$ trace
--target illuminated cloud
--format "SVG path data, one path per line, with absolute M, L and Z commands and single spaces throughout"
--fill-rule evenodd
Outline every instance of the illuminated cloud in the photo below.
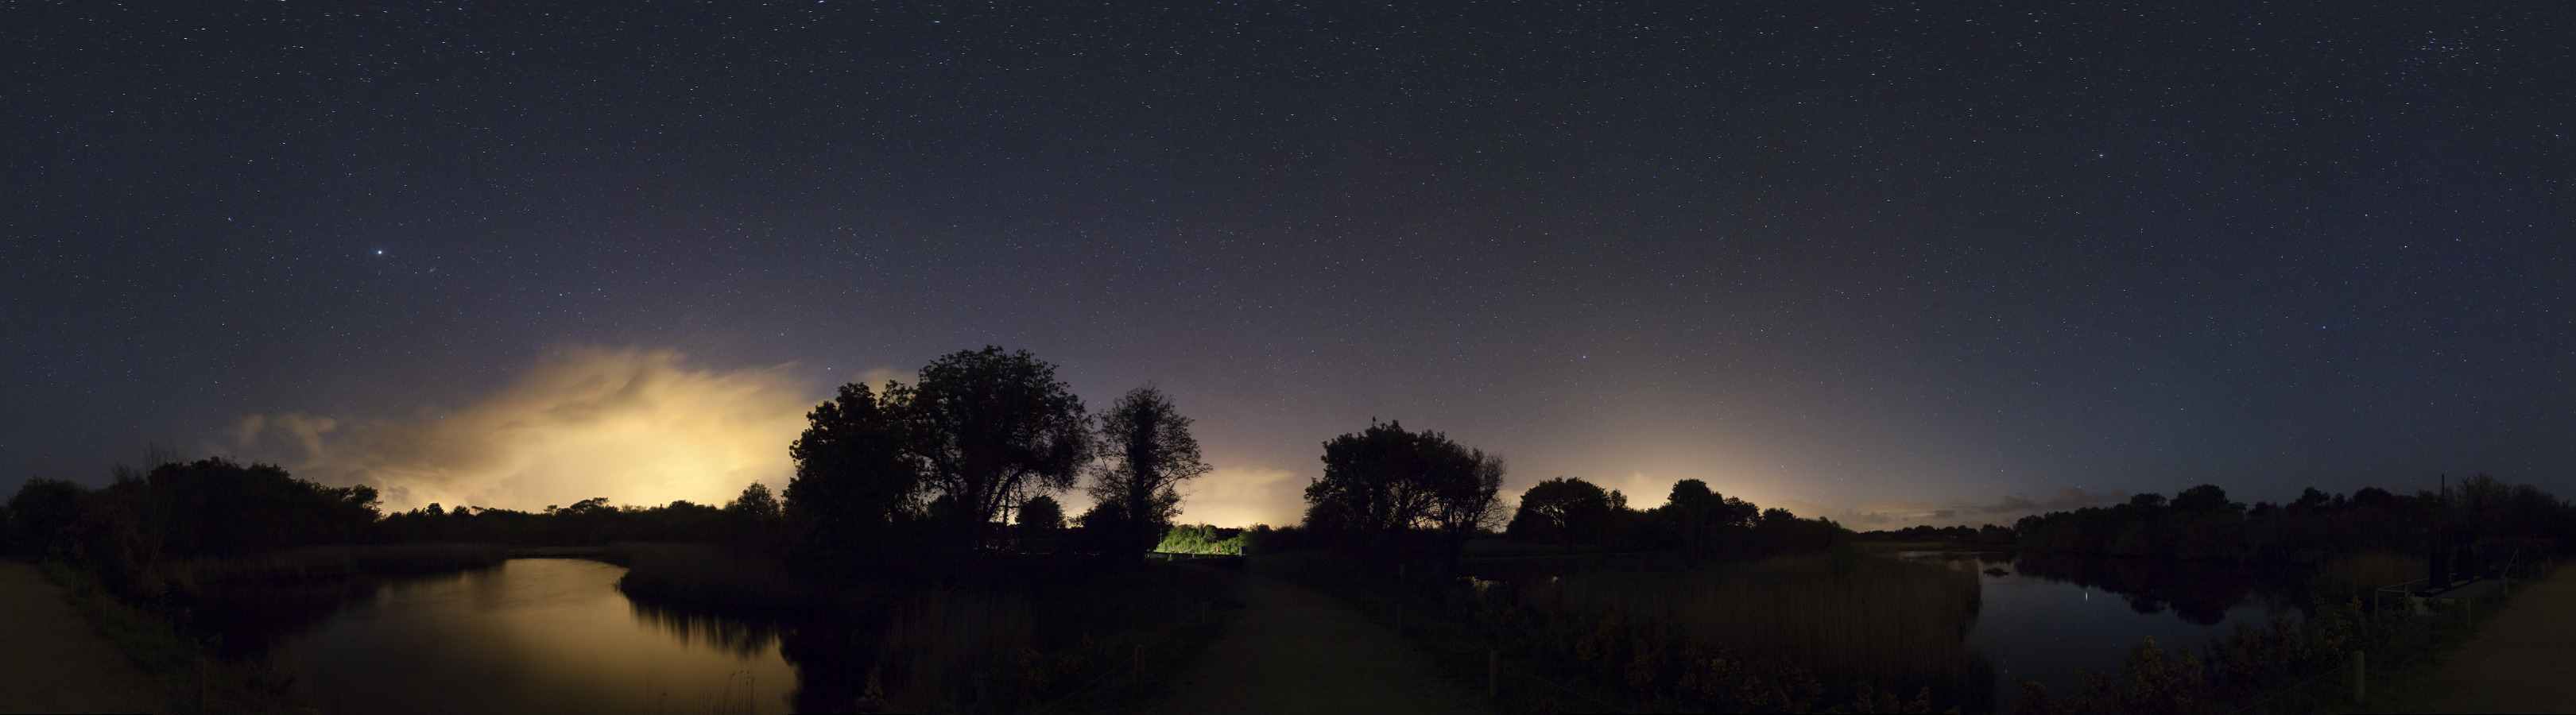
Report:
M 1288 470 L 1257 466 L 1230 465 L 1218 467 L 1210 473 L 1187 483 L 1179 521 L 1186 523 L 1205 523 L 1229 527 L 1247 526 L 1258 523 L 1280 526 L 1297 524 L 1303 519 L 1304 490 L 1310 481 Z
M 678 500 L 721 504 L 754 480 L 781 489 L 793 471 L 786 447 L 804 428 L 804 413 L 821 398 L 808 381 L 781 368 L 720 372 L 687 366 L 677 352 L 578 348 L 561 351 L 499 391 L 454 411 L 427 409 L 408 419 L 333 418 L 299 413 L 246 417 L 231 435 L 247 455 L 276 458 L 300 476 L 329 484 L 369 484 L 381 489 L 389 509 L 407 509 L 434 503 L 533 510 L 599 496 L 621 504 L 657 504 Z M 891 371 L 871 371 L 866 376 L 881 382 Z

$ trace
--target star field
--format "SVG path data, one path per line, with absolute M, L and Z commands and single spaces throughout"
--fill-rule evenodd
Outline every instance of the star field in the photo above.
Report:
M 1380 5 L 870 4 L 835 1 L 768 4 L 421 3 L 377 7 L 20 5 L 0 10 L 13 41 L 0 48 L 0 378 L 15 408 L 0 418 L 0 487 L 35 475 L 95 480 L 146 442 L 209 445 L 249 414 L 417 417 L 473 400 L 567 345 L 676 349 L 710 370 L 787 369 L 814 388 L 988 344 L 1035 350 L 1096 405 L 1149 380 L 1174 394 L 1218 465 L 1293 474 L 1286 516 L 1325 439 L 1383 418 L 1440 430 L 1510 458 L 1512 490 L 1555 475 L 1593 478 L 1651 505 L 1674 478 L 1824 514 L 1975 508 L 2015 493 L 2166 491 L 2214 481 L 2246 501 L 2375 484 L 2409 491 L 2469 471 L 2576 491 L 2576 313 L 2576 200 L 2576 9 L 2561 4 L 1833 5 L 1462 3 Z

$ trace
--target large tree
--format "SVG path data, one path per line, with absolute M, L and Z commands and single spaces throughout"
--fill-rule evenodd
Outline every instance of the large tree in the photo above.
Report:
M 1178 484 L 1211 472 L 1189 428 L 1193 420 L 1180 414 L 1166 395 L 1149 384 L 1126 393 L 1101 416 L 1098 445 L 1105 459 L 1093 466 L 1094 480 L 1088 491 L 1096 506 L 1084 517 L 1085 529 L 1107 532 L 1094 536 L 1106 547 L 1119 552 L 1142 552 L 1152 548 L 1169 529 L 1179 506 Z
M 1757 507 L 1738 498 L 1724 496 L 1710 489 L 1704 481 L 1696 479 L 1684 479 L 1676 482 L 1660 515 L 1681 541 L 1685 555 L 1695 558 L 1711 553 L 1722 534 L 1741 531 L 1751 526 L 1759 511 Z
M 1004 513 L 1034 495 L 1069 490 L 1093 449 L 1085 405 L 1055 375 L 1055 367 L 1024 351 L 1009 352 L 989 346 L 981 350 L 951 353 L 922 368 L 918 384 L 909 391 L 906 413 L 911 451 L 923 461 L 927 488 L 935 495 L 933 517 L 945 523 L 952 537 L 966 544 L 981 544 Z
M 835 399 L 817 405 L 808 415 L 809 426 L 788 449 L 797 469 L 785 490 L 783 510 L 793 532 L 808 545 L 837 558 L 851 556 L 874 545 L 881 545 L 894 524 L 913 511 L 923 482 L 920 462 L 909 453 L 903 417 L 909 390 L 891 382 L 881 394 L 862 384 L 843 385 Z
M 1340 436 L 1324 444 L 1325 473 L 1306 488 L 1308 527 L 1321 532 L 1333 532 L 1366 545 L 1383 545 L 1387 537 L 1419 529 L 1435 530 L 1454 544 L 1492 524 L 1497 513 L 1502 460 L 1457 443 L 1439 432 L 1408 432 L 1398 422 L 1374 423 L 1364 431 Z
M 1570 549 L 1574 543 L 1595 540 L 1623 500 L 1614 499 L 1613 493 L 1582 479 L 1561 477 L 1541 482 L 1525 491 L 1509 527 L 1510 534 L 1517 538 L 1555 540 Z
M 1501 526 L 1502 506 L 1499 489 L 1506 468 L 1501 456 L 1488 454 L 1479 449 L 1441 448 L 1431 461 L 1434 493 L 1427 520 L 1443 536 L 1450 556 L 1454 558 L 1467 540 L 1487 530 Z

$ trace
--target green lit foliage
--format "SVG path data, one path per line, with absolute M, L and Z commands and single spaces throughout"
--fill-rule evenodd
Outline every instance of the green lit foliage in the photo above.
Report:
M 1211 525 L 1178 525 L 1172 528 L 1152 551 L 1159 553 L 1229 555 L 1244 555 L 1246 544 L 1251 540 L 1251 532 L 1247 530 L 1220 529 Z

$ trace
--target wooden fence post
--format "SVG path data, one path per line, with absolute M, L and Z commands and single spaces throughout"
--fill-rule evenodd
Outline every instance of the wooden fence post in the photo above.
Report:
M 2355 650 L 2352 657 L 2353 675 L 2353 685 L 2352 689 L 2354 703 L 2358 705 L 2366 703 L 2366 689 L 2365 652 L 2361 650 Z
M 1499 650 L 1489 650 L 1488 665 L 1488 693 L 1489 699 L 1498 698 L 1499 686 Z

